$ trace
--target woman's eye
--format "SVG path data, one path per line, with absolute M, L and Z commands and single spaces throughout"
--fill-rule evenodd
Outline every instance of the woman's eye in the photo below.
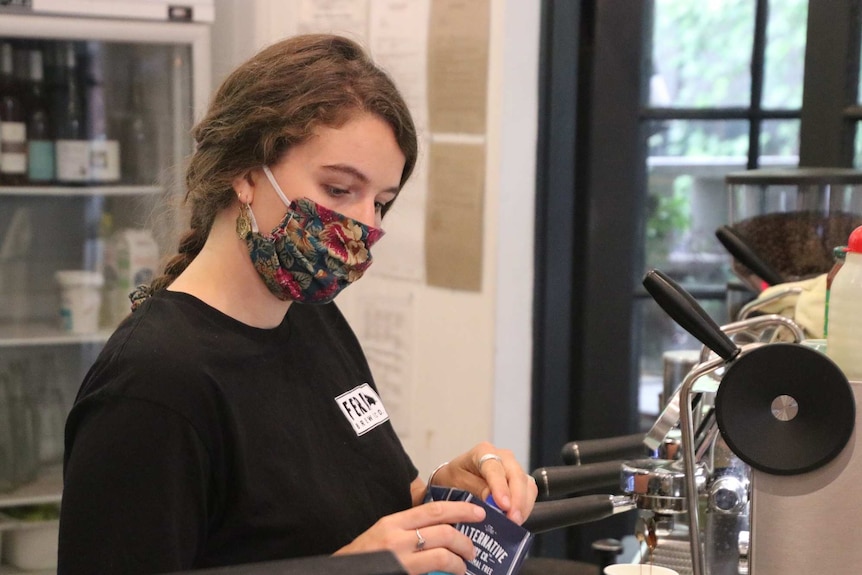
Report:
M 349 193 L 349 190 L 335 187 L 331 186 L 327 186 L 327 193 L 332 196 L 337 197 L 345 195 Z
M 378 213 L 382 212 L 386 204 L 387 203 L 381 202 L 375 202 L 375 211 Z

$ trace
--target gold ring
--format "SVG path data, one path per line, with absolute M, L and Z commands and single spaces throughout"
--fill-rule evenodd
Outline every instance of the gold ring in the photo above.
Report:
M 417 537 L 416 550 L 417 551 L 422 551 L 425 545 L 426 541 L 421 534 L 418 528 L 415 531 Z
M 502 463 L 502 458 L 498 455 L 491 453 L 483 455 L 479 458 L 478 463 L 478 467 L 480 471 L 483 464 L 490 460 L 495 460 Z

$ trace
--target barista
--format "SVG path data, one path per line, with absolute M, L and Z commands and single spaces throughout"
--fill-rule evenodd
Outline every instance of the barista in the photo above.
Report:
M 464 501 L 422 504 L 426 486 L 395 434 L 357 339 L 332 300 L 343 288 L 361 277 L 372 261 L 371 248 L 382 237 L 382 219 L 413 170 L 417 154 L 416 132 L 406 105 L 390 80 L 354 42 L 333 35 L 292 37 L 263 50 L 233 72 L 217 91 L 206 115 L 192 131 L 197 144 L 186 173 L 189 226 L 163 276 L 134 295 L 134 311 L 110 339 L 84 381 L 67 423 L 59 560 L 59 574 L 156 573 L 315 555 L 390 550 L 412 575 L 438 570 L 461 575 L 474 552 L 472 543 L 451 524 L 481 520 L 483 510 Z M 437 469 L 433 482 L 466 489 L 483 498 L 490 494 L 509 518 L 520 524 L 530 513 L 538 490 L 510 452 L 484 442 Z

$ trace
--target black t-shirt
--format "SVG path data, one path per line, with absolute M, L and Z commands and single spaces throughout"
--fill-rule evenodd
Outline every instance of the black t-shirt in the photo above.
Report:
M 151 298 L 118 328 L 85 378 L 67 423 L 59 556 L 59 574 L 157 573 L 199 567 L 219 566 L 330 553 L 348 543 L 382 516 L 411 507 L 410 483 L 418 474 L 393 430 L 357 340 L 335 305 L 292 305 L 280 327 L 262 330 L 240 323 L 187 294 L 164 291 Z

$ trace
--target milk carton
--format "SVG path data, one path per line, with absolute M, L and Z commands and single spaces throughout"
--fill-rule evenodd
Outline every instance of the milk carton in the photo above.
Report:
M 112 235 L 105 252 L 105 320 L 111 325 L 115 325 L 130 313 L 131 307 L 129 295 L 138 285 L 150 283 L 156 274 L 159 261 L 158 246 L 151 232 L 144 229 L 121 229 Z

